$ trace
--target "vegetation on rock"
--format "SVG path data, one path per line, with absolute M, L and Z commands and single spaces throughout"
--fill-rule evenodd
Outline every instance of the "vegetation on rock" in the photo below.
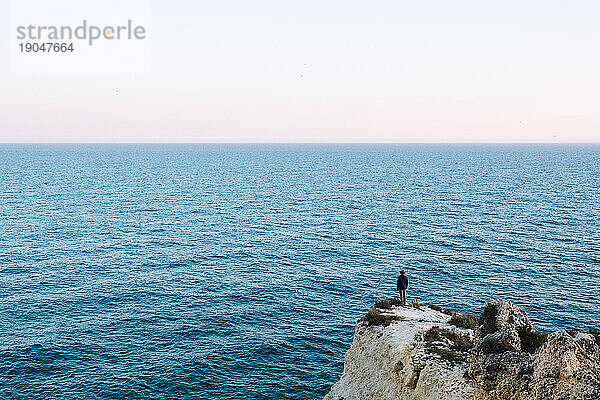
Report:
M 469 350 L 473 347 L 473 342 L 470 335 L 458 332 L 454 329 L 441 328 L 437 326 L 434 326 L 427 331 L 424 336 L 424 340 L 426 344 L 427 351 L 438 355 L 443 359 L 454 363 L 466 362 Z
M 372 306 L 362 319 L 369 326 L 387 326 L 394 322 L 399 320 L 399 317 L 395 315 L 383 314 L 376 308 Z
M 459 327 L 459 328 L 474 329 L 478 326 L 478 319 L 476 316 L 468 314 L 461 314 L 455 313 L 451 318 L 449 322 L 452 325 Z
M 476 316 L 468 314 L 462 314 L 449 309 L 443 309 L 439 306 L 434 304 L 430 304 L 429 307 L 431 309 L 451 316 L 449 323 L 460 328 L 474 329 L 479 325 L 479 320 Z
M 440 306 L 433 304 L 429 304 L 429 308 L 439 312 L 442 312 L 442 308 Z
M 380 300 L 375 303 L 375 308 L 382 309 L 389 309 L 393 307 L 391 306 L 397 306 L 401 305 L 401 301 L 397 298 L 392 298 L 390 299 L 386 299 Z

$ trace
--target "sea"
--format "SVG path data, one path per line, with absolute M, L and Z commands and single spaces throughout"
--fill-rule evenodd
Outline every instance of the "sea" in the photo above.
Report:
M 355 323 L 377 299 L 394 297 L 397 273 L 404 268 L 409 279 L 408 300 L 478 315 L 488 301 L 501 298 L 513 301 L 527 312 L 538 331 L 600 326 L 600 145 L 576 144 L 408 144 L 404 145 L 330 144 L 28 144 L 0 145 L 0 399 L 228 399 L 301 400 L 321 399 L 342 374 L 344 354 L 351 344 Z

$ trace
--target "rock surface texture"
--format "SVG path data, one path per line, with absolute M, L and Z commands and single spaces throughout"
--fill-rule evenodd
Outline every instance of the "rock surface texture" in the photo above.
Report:
M 456 314 L 448 311 L 442 312 L 426 307 L 396 306 L 390 301 L 379 303 L 361 320 L 357 322 L 353 342 L 345 357 L 343 375 L 326 396 L 324 400 L 365 400 L 369 399 L 446 400 L 473 399 L 480 400 L 593 400 L 600 399 L 600 336 L 595 332 L 562 331 L 549 334 L 536 333 L 526 313 L 508 301 L 498 300 L 487 304 L 474 330 L 452 326 Z

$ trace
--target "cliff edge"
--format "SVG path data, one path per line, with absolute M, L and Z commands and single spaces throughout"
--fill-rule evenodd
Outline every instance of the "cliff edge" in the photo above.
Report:
M 345 356 L 343 375 L 333 386 L 324 400 L 385 400 L 390 399 L 425 400 L 460 400 L 464 399 L 485 400 L 585 400 L 600 399 L 600 334 L 591 328 L 589 332 L 563 331 L 546 334 L 536 332 L 526 313 L 514 304 L 501 300 L 488 303 L 480 317 L 464 315 L 432 306 L 399 306 L 396 300 L 384 300 L 379 302 L 357 323 L 352 344 Z

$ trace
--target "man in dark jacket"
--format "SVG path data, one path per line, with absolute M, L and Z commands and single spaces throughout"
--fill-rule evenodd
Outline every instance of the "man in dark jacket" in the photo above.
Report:
M 400 274 L 397 280 L 397 288 L 400 294 L 400 300 L 402 305 L 406 305 L 406 292 L 408 285 L 408 279 L 405 275 L 405 271 L 401 270 Z

